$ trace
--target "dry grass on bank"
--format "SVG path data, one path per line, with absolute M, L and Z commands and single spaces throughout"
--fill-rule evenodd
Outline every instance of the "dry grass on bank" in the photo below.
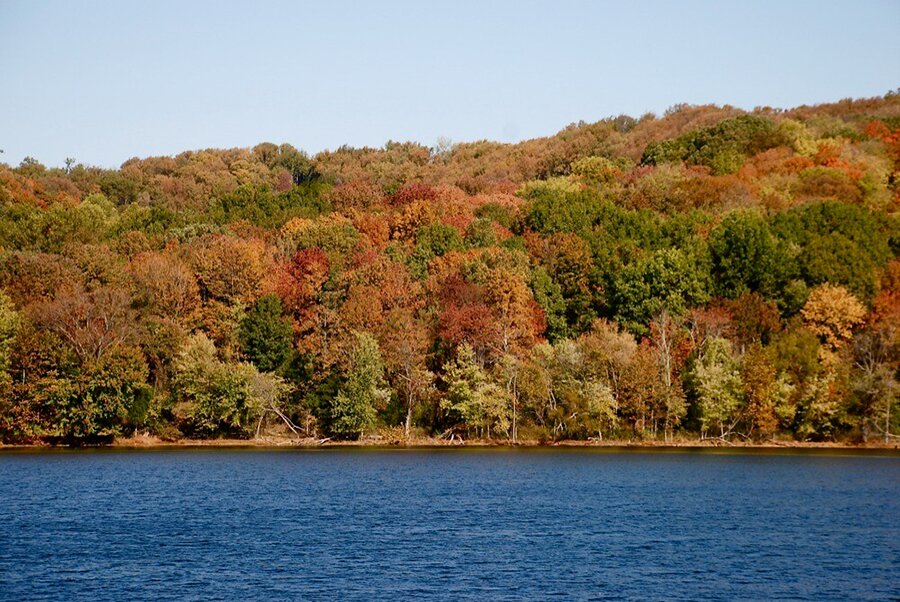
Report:
M 739 441 L 725 441 L 718 439 L 697 439 L 680 437 L 669 441 L 657 440 L 627 439 L 542 441 L 535 439 L 521 439 L 514 443 L 504 439 L 462 439 L 457 436 L 451 439 L 430 436 L 414 432 L 407 438 L 402 429 L 382 429 L 376 433 L 353 441 L 343 441 L 326 438 L 299 438 L 281 433 L 274 433 L 252 439 L 189 439 L 167 440 L 148 434 L 141 434 L 115 439 L 112 443 L 94 446 L 133 449 L 170 448 L 319 448 L 336 447 L 415 448 L 455 447 L 512 447 L 581 448 L 691 448 L 752 449 L 875 449 L 900 451 L 900 441 L 885 442 L 873 440 L 866 443 L 854 442 L 804 442 L 787 439 L 758 442 Z M 55 447 L 48 444 L 24 445 L 4 445 L 0 442 L 0 448 L 33 448 L 37 449 Z

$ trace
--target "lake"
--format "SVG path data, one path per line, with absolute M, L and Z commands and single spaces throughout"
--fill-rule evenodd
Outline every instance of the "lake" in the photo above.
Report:
M 900 597 L 900 456 L 802 454 L 625 452 L 604 449 L 292 450 L 209 450 L 0 452 L 0 599 L 5 600 L 406 600 L 589 600 L 882 600 Z

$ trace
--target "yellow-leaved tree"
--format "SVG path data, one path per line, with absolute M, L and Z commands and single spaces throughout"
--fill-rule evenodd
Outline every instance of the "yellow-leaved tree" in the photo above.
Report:
M 800 312 L 808 328 L 821 338 L 824 343 L 832 350 L 836 350 L 850 340 L 854 328 L 862 322 L 866 314 L 866 309 L 855 296 L 844 287 L 828 284 L 823 284 L 813 289 L 810 293 L 807 302 Z

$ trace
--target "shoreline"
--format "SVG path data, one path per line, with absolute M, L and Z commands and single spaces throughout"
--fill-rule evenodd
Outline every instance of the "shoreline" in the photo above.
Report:
M 517 442 L 494 440 L 449 441 L 445 439 L 419 437 L 408 439 L 369 438 L 353 441 L 337 441 L 310 438 L 302 439 L 267 437 L 256 439 L 186 439 L 166 441 L 154 436 L 139 436 L 116 439 L 112 442 L 86 445 L 22 444 L 0 444 L 0 453 L 6 451 L 146 450 L 209 449 L 307 450 L 352 449 L 390 450 L 417 449 L 498 449 L 547 450 L 607 449 L 611 451 L 647 451 L 790 452 L 845 452 L 867 454 L 880 452 L 900 456 L 900 443 L 869 442 L 865 443 L 779 441 L 754 442 L 739 441 L 725 442 L 718 440 L 680 440 L 674 441 L 610 440 L 598 441 L 566 440 L 555 442 L 541 442 L 537 440 L 521 440 Z

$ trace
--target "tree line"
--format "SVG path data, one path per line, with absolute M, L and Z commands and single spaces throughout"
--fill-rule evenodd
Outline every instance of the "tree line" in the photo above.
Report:
M 390 142 L 380 149 L 343 147 L 311 157 L 290 145 L 264 143 L 249 149 L 209 150 L 127 161 L 115 171 L 69 162 L 55 169 L 28 158 L 16 167 L 0 164 L 0 439 L 5 442 L 90 442 L 147 432 L 166 439 L 258 436 L 268 433 L 344 440 L 370 436 L 556 441 L 565 439 L 884 440 L 900 436 L 900 412 L 894 406 L 900 362 L 900 95 L 785 110 L 679 105 L 662 116 L 614 117 L 591 124 L 574 124 L 551 137 L 510 144 L 483 142 L 434 146 Z

